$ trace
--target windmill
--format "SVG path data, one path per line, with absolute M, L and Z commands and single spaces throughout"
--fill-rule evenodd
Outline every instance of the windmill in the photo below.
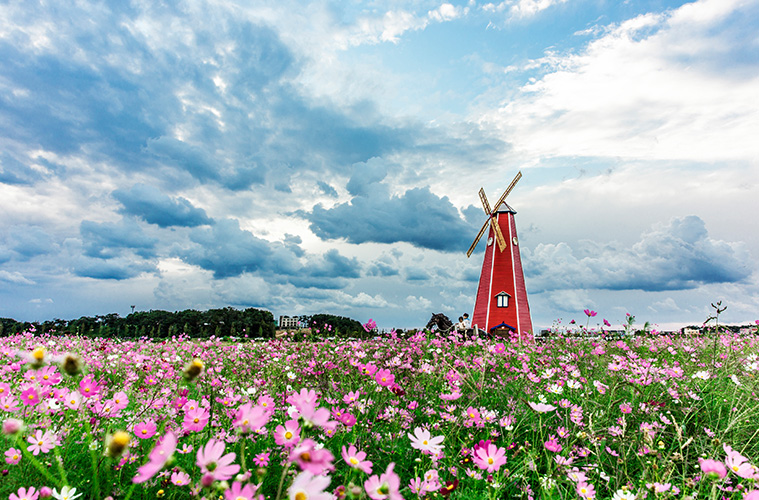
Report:
M 514 218 L 515 211 L 504 201 L 523 175 L 519 172 L 492 208 L 482 187 L 479 194 L 487 219 L 467 252 L 469 258 L 487 229 L 488 237 L 476 298 L 472 324 L 490 333 L 501 334 L 510 331 L 518 332 L 520 339 L 532 332 L 532 325 Z

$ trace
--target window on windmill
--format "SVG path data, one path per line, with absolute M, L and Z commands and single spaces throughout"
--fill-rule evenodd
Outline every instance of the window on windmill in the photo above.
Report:
M 497 303 L 497 307 L 502 308 L 506 308 L 508 307 L 510 295 L 505 292 L 500 292 L 500 293 L 496 295 Z

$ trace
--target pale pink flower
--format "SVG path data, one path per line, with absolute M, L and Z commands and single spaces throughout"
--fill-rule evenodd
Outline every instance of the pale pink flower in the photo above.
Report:
M 15 493 L 11 493 L 8 500 L 37 500 L 39 496 L 39 492 L 33 487 L 28 488 L 21 488 L 17 489 L 19 490 Z
M 259 429 L 265 426 L 268 422 L 270 418 L 270 414 L 268 410 L 261 406 L 253 406 L 252 403 L 246 403 L 238 408 L 235 419 L 233 423 L 233 428 L 239 428 L 244 433 L 248 433 Z M 273 408 L 273 404 L 271 404 L 270 408 Z
M 367 455 L 365 452 L 356 450 L 358 449 L 352 444 L 347 449 L 344 445 L 342 448 L 342 457 L 349 466 L 353 468 L 359 469 L 368 474 L 371 474 L 373 462 L 365 460 Z
M 595 490 L 593 485 L 584 481 L 577 484 L 576 489 L 577 493 L 580 497 L 584 499 L 591 500 L 595 498 Z
M 78 410 L 81 406 L 82 396 L 78 391 L 74 390 L 69 393 L 66 397 L 64 401 L 65 406 L 70 409 L 74 410 Z
M 55 447 L 55 435 L 48 430 L 43 433 L 41 430 L 37 430 L 34 436 L 28 436 L 27 441 L 31 444 L 26 449 L 31 452 L 36 456 L 40 453 L 46 454 Z
M 150 454 L 148 463 L 138 468 L 137 475 L 131 480 L 135 483 L 141 483 L 146 481 L 152 477 L 165 466 L 166 462 L 169 460 L 176 449 L 177 441 L 176 435 L 170 431 L 159 439 Z
M 317 443 L 311 439 L 304 439 L 301 443 L 292 450 L 290 457 L 290 461 L 297 462 L 301 469 L 315 474 L 321 474 L 327 471 L 335 469 L 332 463 L 334 457 L 328 449 L 324 448 L 317 448 Z
M 254 498 L 257 490 L 255 486 L 248 484 L 243 485 L 243 484 L 235 480 L 230 488 L 224 491 L 224 496 L 225 500 L 264 500 L 264 495 L 259 495 L 258 499 Z M 308 496 L 303 498 L 309 498 Z
M 118 391 L 112 398 L 112 405 L 115 410 L 120 410 L 124 409 L 128 406 L 129 400 L 128 395 L 122 391 Z
M 88 375 L 81 380 L 79 386 L 80 392 L 84 398 L 88 398 L 92 397 L 98 394 L 101 388 L 95 380 L 93 375 Z
M 386 472 L 378 476 L 376 475 L 371 476 L 364 484 L 365 491 L 372 500 L 403 500 L 403 496 L 399 493 L 400 479 L 393 471 L 395 464 L 391 462 L 387 468 Z
M 544 447 L 551 452 L 558 453 L 562 451 L 562 445 L 558 441 L 554 435 L 549 436 L 549 440 L 544 443 Z
M 205 445 L 197 451 L 196 462 L 204 474 L 211 474 L 217 480 L 227 480 L 233 477 L 240 470 L 240 466 L 233 463 L 236 457 L 234 452 L 223 455 L 225 448 L 225 443 L 211 438 Z
M 540 412 L 538 413 L 543 413 L 552 411 L 556 409 L 556 407 L 552 405 L 543 403 L 538 403 L 528 402 L 528 405 L 535 411 Z
M 299 500 L 303 499 L 314 500 L 332 500 L 333 494 L 325 491 L 331 480 L 328 476 L 315 475 L 308 471 L 304 471 L 297 475 L 288 490 L 288 496 L 290 500 Z
M 699 458 L 698 460 L 700 468 L 704 474 L 708 474 L 712 473 L 717 475 L 720 479 L 724 478 L 727 474 L 727 470 L 725 465 L 721 462 L 711 459 L 707 459 Z
M 20 409 L 19 403 L 17 398 L 11 395 L 0 397 L 0 410 L 2 410 L 10 413 L 14 413 Z
M 5 452 L 6 459 L 5 460 L 9 465 L 13 465 L 18 464 L 21 459 L 22 455 L 21 450 L 15 448 L 11 448 Z
M 426 429 L 418 427 L 414 429 L 414 435 L 408 434 L 407 435 L 411 441 L 411 447 L 430 454 L 434 454 L 442 450 L 445 446 L 441 444 L 443 442 L 444 436 L 431 437 L 431 433 Z
M 191 481 L 190 477 L 187 473 L 180 471 L 176 472 L 173 472 L 171 476 L 171 481 L 173 485 L 180 486 L 189 485 Z
M 379 369 L 374 376 L 375 381 L 380 385 L 384 387 L 389 387 L 394 383 L 395 379 L 393 374 L 389 370 L 385 369 Z

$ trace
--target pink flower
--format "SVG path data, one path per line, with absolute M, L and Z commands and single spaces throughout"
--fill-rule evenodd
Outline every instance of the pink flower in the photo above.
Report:
M 284 426 L 278 425 L 275 430 L 274 435 L 275 443 L 281 446 L 285 446 L 286 448 L 290 448 L 296 445 L 300 439 L 300 428 L 297 420 L 289 420 L 285 422 Z
M 266 467 L 269 465 L 270 457 L 270 453 L 266 452 L 261 452 L 263 453 L 258 453 L 254 458 L 254 463 L 259 467 Z
M 44 386 L 49 386 L 56 385 L 61 382 L 61 374 L 56 371 L 58 369 L 54 366 L 46 366 L 37 371 L 37 379 L 40 384 Z
M 728 469 L 740 477 L 747 479 L 753 478 L 754 474 L 755 474 L 753 466 L 749 463 L 747 458 L 734 450 L 728 445 L 724 443 L 723 448 L 727 456 L 725 460 Z
M 197 408 L 197 409 L 186 412 L 183 421 L 183 430 L 187 431 L 198 432 L 202 431 L 206 426 L 210 417 L 210 412 L 205 408 Z
M 125 409 L 128 405 L 129 399 L 126 393 L 122 391 L 118 391 L 112 398 L 113 408 L 116 410 L 120 410 Z
M 12 413 L 17 411 L 21 408 L 18 403 L 18 399 L 10 395 L 6 395 L 8 396 L 0 397 L 0 410 Z
M 40 402 L 39 397 L 37 390 L 33 387 L 29 387 L 21 393 L 21 399 L 23 404 L 27 406 L 32 406 L 37 404 Z
M 486 446 L 479 447 L 474 451 L 473 461 L 480 469 L 485 470 L 490 473 L 498 471 L 502 465 L 506 463 L 505 455 L 506 451 L 504 447 L 498 447 L 494 444 L 490 443 Z
M 191 481 L 190 477 L 187 473 L 180 471 L 176 472 L 173 472 L 171 476 L 171 483 L 177 486 L 189 485 Z
M 240 470 L 240 466 L 232 463 L 236 457 L 236 453 L 230 453 L 223 455 L 225 448 L 225 443 L 211 438 L 206 444 L 197 451 L 196 462 L 204 474 L 211 474 L 217 480 L 227 480 L 233 477 Z
M 157 430 L 157 427 L 155 423 L 151 421 L 144 421 L 146 422 L 141 422 L 135 425 L 133 431 L 136 437 L 140 439 L 148 439 L 154 436 Z
M 11 448 L 5 452 L 6 459 L 5 460 L 7 464 L 13 465 L 18 464 L 21 459 L 22 455 L 21 450 L 15 448 Z
M 407 435 L 411 441 L 411 447 L 430 454 L 435 454 L 442 450 L 444 447 L 441 443 L 443 442 L 444 436 L 431 437 L 431 434 L 428 430 L 418 427 L 414 431 L 414 435 L 408 434 Z
M 481 419 L 480 412 L 476 408 L 469 406 L 466 412 L 467 421 L 466 419 L 465 425 L 475 425 L 480 423 Z
M 314 406 L 318 400 L 318 396 L 314 390 L 309 390 L 304 388 L 298 393 L 296 393 L 288 397 L 287 400 L 300 411 L 301 407 L 308 406 Z
M 608 327 L 612 326 L 611 325 L 611 323 L 607 320 L 604 318 L 603 321 L 604 325 Z
M 715 474 L 720 479 L 724 478 L 727 474 L 727 469 L 723 463 L 715 460 L 699 458 L 698 460 L 700 468 L 704 474 Z
M 288 495 L 290 500 L 299 500 L 303 499 L 314 500 L 332 500 L 333 494 L 324 491 L 329 484 L 331 480 L 328 476 L 315 475 L 308 471 L 303 471 L 295 478 L 288 490 Z
M 19 432 L 23 429 L 24 425 L 22 421 L 14 418 L 10 418 L 3 421 L 2 427 L 2 431 L 4 435 L 10 435 L 15 434 Z
M 297 462 L 300 468 L 305 471 L 308 471 L 315 475 L 321 474 L 326 471 L 335 469 L 332 463 L 334 457 L 328 449 L 316 447 L 317 443 L 311 439 L 306 439 L 291 451 L 290 462 Z
M 138 468 L 137 475 L 132 479 L 133 483 L 141 483 L 146 481 L 152 477 L 164 467 L 176 449 L 177 441 L 176 435 L 170 431 L 157 441 L 157 442 L 150 454 L 148 463 Z
M 349 448 L 342 446 L 342 457 L 349 466 L 354 468 L 359 469 L 368 474 L 371 474 L 373 462 L 365 460 L 367 454 L 362 451 L 358 451 L 356 447 L 351 444 Z
M 625 414 L 628 414 L 632 412 L 632 406 L 627 402 L 625 402 L 619 405 L 619 407 L 621 412 Z
M 646 487 L 650 489 L 653 489 L 655 493 L 663 493 L 670 490 L 672 486 L 671 483 L 663 483 L 655 482 L 653 483 L 646 483 Z
M 399 492 L 400 478 L 393 471 L 395 464 L 391 462 L 387 468 L 386 472 L 379 476 L 374 475 L 364 482 L 365 491 L 372 500 L 404 500 Z
M 554 406 L 549 404 L 539 403 L 528 402 L 528 404 L 533 410 L 538 412 L 541 413 L 549 412 L 554 410 L 557 408 Z
M 27 441 L 32 444 L 26 448 L 28 451 L 32 452 L 36 457 L 40 452 L 46 454 L 55 447 L 54 438 L 55 440 L 55 435 L 48 430 L 43 433 L 41 430 L 37 430 L 34 436 L 27 437 Z
M 368 333 L 373 331 L 376 330 L 377 326 L 375 321 L 374 320 L 370 318 L 363 326 L 366 332 Z
M 81 394 L 75 390 L 69 393 L 66 397 L 64 401 L 65 406 L 70 409 L 74 410 L 78 410 L 81 404 L 82 398 Z
M 101 387 L 94 380 L 94 376 L 88 375 L 81 380 L 79 385 L 80 391 L 83 397 L 88 398 L 97 395 L 100 391 Z
M 753 490 L 749 492 L 743 497 L 743 500 L 759 500 L 759 490 Z
M 581 498 L 591 500 L 595 498 L 595 490 L 593 485 L 589 483 L 583 481 L 578 483 L 576 487 L 577 493 Z
M 393 374 L 389 370 L 385 369 L 382 369 L 377 371 L 374 377 L 375 381 L 380 385 L 384 387 L 389 387 L 394 383 L 395 379 Z
M 343 402 L 346 404 L 350 405 L 358 400 L 360 396 L 360 392 L 358 391 L 349 391 L 343 398 Z
M 549 436 L 549 440 L 544 443 L 545 448 L 549 451 L 556 453 L 562 452 L 562 445 L 559 443 L 554 435 Z
M 346 412 L 342 414 L 339 420 L 342 423 L 347 427 L 349 428 L 356 424 L 357 420 L 356 417 L 351 414 Z
M 584 309 L 584 313 L 589 317 L 587 318 L 594 317 L 597 315 L 597 312 L 589 309 Z
M 250 484 L 245 484 L 243 487 L 242 483 L 235 481 L 229 489 L 225 490 L 224 495 L 225 500 L 256 500 L 254 498 L 257 488 Z M 259 495 L 259 499 L 264 499 L 263 495 Z
M 265 426 L 268 422 L 270 418 L 270 413 L 263 406 L 254 406 L 250 403 L 247 403 L 238 408 L 235 421 L 233 423 L 233 427 L 238 428 L 244 433 L 248 433 L 259 429 Z
M 38 500 L 39 494 L 33 486 L 27 489 L 22 487 L 18 489 L 17 493 L 11 493 L 8 500 Z

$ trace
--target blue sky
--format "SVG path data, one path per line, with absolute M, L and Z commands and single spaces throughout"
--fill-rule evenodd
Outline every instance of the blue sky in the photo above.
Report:
M 495 200 L 519 170 L 525 175 L 507 201 L 515 208 L 533 320 L 539 327 L 579 317 L 587 307 L 617 325 L 630 313 L 666 328 L 704 321 L 712 301 L 728 304 L 724 320 L 738 323 L 759 318 L 759 232 L 756 224 L 759 157 L 759 1 L 703 0 L 694 2 L 575 0 L 301 2 L 279 1 L 81 2 L 61 8 L 38 2 L 0 1 L 0 316 L 39 320 L 151 309 L 202 309 L 225 306 L 267 308 L 276 315 L 326 312 L 377 321 L 381 328 L 422 326 L 433 311 L 455 316 L 472 309 L 483 247 L 468 260 L 464 254 L 485 219 L 476 193 L 481 186 Z

